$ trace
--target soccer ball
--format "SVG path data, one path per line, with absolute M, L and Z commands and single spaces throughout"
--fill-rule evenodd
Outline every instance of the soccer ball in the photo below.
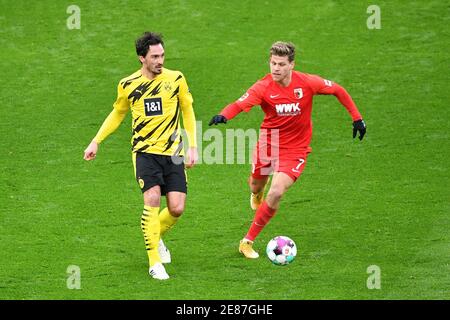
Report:
M 270 261 L 276 265 L 287 265 L 293 261 L 297 253 L 297 249 L 296 245 L 293 240 L 288 237 L 284 236 L 277 236 L 269 241 L 266 248 L 266 252 L 268 257 Z

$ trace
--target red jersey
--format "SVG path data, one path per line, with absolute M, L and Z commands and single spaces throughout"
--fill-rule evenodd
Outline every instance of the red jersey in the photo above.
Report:
M 254 105 L 260 105 L 265 114 L 264 120 L 261 125 L 262 132 L 268 132 L 268 141 L 266 135 L 261 134 L 260 139 L 260 144 L 264 140 L 273 145 L 270 138 L 271 129 L 278 129 L 279 139 L 279 147 L 280 153 L 295 151 L 305 151 L 310 149 L 309 145 L 312 137 L 312 120 L 311 120 L 313 96 L 319 94 L 330 94 L 335 95 L 338 99 L 346 108 L 352 117 L 354 122 L 362 118 L 355 104 L 345 89 L 337 84 L 314 75 L 293 71 L 291 82 L 288 87 L 283 87 L 272 79 L 271 74 L 266 75 L 264 78 L 258 81 L 238 100 L 234 103 L 226 107 L 221 113 L 228 119 L 232 118 L 242 111 L 248 112 Z

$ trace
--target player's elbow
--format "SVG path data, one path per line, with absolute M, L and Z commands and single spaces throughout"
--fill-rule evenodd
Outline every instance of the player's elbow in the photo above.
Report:
M 125 116 L 127 112 L 126 108 L 125 110 L 121 109 L 114 108 L 113 111 L 114 114 L 119 117 L 125 117 Z
M 346 89 L 340 85 L 335 83 L 333 87 L 334 87 L 335 94 L 338 95 L 349 95 Z

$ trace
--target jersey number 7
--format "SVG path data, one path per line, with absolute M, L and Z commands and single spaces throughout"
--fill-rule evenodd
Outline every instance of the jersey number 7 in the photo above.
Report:
M 305 160 L 301 158 L 299 160 L 299 164 L 294 168 L 292 168 L 293 173 L 294 172 L 298 172 L 296 173 L 301 172 L 299 171 L 301 166 L 304 164 Z

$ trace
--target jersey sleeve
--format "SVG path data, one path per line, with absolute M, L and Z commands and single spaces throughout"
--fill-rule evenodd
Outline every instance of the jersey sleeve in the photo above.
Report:
M 248 89 L 246 93 L 234 103 L 245 112 L 249 112 L 253 106 L 260 105 L 262 101 L 263 96 L 266 86 L 261 82 L 263 81 L 258 81 Z
M 120 84 L 118 86 L 118 91 L 117 98 L 113 105 L 113 109 L 103 123 L 93 140 L 99 144 L 119 127 L 126 115 L 129 109 L 129 104 L 128 99 L 124 90 Z
M 180 81 L 178 97 L 182 113 L 184 129 L 185 129 L 188 138 L 189 146 L 192 147 L 197 147 L 196 136 L 196 123 L 195 114 L 193 108 L 193 98 L 191 94 L 185 78 L 181 73 L 182 78 L 178 81 Z
M 307 75 L 309 84 L 312 90 L 314 95 L 334 95 L 339 101 L 347 110 L 351 116 L 354 121 L 362 119 L 362 117 L 356 105 L 351 97 L 348 93 L 343 87 L 336 83 L 326 79 L 321 78 L 320 76 L 314 75 Z
M 187 107 L 192 108 L 193 102 L 193 98 L 191 94 L 186 80 L 183 74 L 180 74 L 181 77 L 180 80 L 178 96 L 179 101 L 182 108 Z
M 329 80 L 321 78 L 320 76 L 314 75 L 307 75 L 308 81 L 308 83 L 313 91 L 314 94 L 325 94 L 323 95 L 329 94 L 333 94 L 337 84 Z
M 125 114 L 129 111 L 130 107 L 129 101 L 125 91 L 122 85 L 119 83 L 117 87 L 117 98 L 113 105 L 113 107 L 118 113 Z

